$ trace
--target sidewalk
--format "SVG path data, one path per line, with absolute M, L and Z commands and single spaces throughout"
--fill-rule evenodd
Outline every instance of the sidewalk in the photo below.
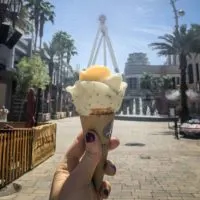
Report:
M 114 135 L 120 138 L 121 144 L 117 150 L 109 154 L 109 158 L 113 160 L 117 167 L 117 173 L 115 177 L 105 177 L 112 183 L 112 191 L 109 199 L 114 200 L 122 199 L 127 200 L 200 200 L 200 161 L 199 157 L 200 153 L 200 140 L 182 139 L 176 141 L 167 128 L 167 123 L 129 122 L 115 121 Z M 58 123 L 57 146 L 56 155 L 52 157 L 32 171 L 28 173 L 15 182 L 19 183 L 23 186 L 20 192 L 2 199 L 25 200 L 48 200 L 49 192 L 53 174 L 56 166 L 74 137 L 80 130 L 80 123 L 78 118 L 71 118 L 69 119 L 59 120 Z

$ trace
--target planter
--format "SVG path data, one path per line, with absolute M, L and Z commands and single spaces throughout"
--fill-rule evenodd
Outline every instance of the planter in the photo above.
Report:
M 62 119 L 67 117 L 67 113 L 65 112 L 57 112 L 56 114 L 52 114 L 52 119 Z
M 31 128 L 26 128 L 24 123 L 12 123 L 0 123 L 0 188 L 4 187 L 21 176 L 41 163 L 54 154 L 56 146 L 56 124 L 53 123 L 39 124 L 39 126 Z M 5 127 L 6 124 L 10 127 Z
M 39 113 L 39 121 L 42 122 L 46 122 L 51 120 L 51 114 L 49 113 Z

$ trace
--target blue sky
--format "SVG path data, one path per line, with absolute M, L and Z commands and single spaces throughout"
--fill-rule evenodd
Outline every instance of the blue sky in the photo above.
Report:
M 105 14 L 107 17 L 107 23 L 109 34 L 115 53 L 120 70 L 122 72 L 129 53 L 138 52 L 142 52 L 147 53 L 151 64 L 163 64 L 165 59 L 157 56 L 155 51 L 152 51 L 148 46 L 149 43 L 156 41 L 157 37 L 173 30 L 174 26 L 174 21 L 172 9 L 168 0 L 94 0 L 52 0 L 51 2 L 56 6 L 56 17 L 54 25 L 48 24 L 45 27 L 45 32 L 44 41 L 48 41 L 51 40 L 53 34 L 57 31 L 62 30 L 71 34 L 74 39 L 79 54 L 72 59 L 71 64 L 75 68 L 79 65 L 81 69 L 86 67 L 88 62 L 91 50 L 98 27 L 98 18 L 100 14 Z M 182 9 L 186 12 L 185 16 L 179 19 L 180 24 L 183 23 L 200 23 L 200 16 L 199 12 L 200 6 L 200 0 L 177 0 L 177 9 Z M 103 60 L 100 53 L 96 64 L 102 64 Z M 107 64 L 112 68 L 110 59 Z

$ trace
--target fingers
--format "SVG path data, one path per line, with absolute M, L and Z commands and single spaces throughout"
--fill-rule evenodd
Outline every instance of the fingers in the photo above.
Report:
M 106 199 L 108 198 L 111 191 L 111 186 L 109 182 L 107 181 L 103 181 L 101 186 L 100 189 L 99 193 L 101 198 Z
M 120 142 L 118 138 L 112 137 L 109 144 L 109 150 L 113 150 L 119 146 Z
M 83 133 L 84 132 L 81 132 L 74 141 L 73 143 L 68 150 L 65 156 L 63 165 L 66 166 L 64 170 L 66 170 L 70 172 L 78 165 L 79 161 L 83 154 L 85 150 L 85 139 Z M 120 143 L 118 138 L 111 138 L 109 146 L 109 150 L 112 150 L 118 147 Z
M 102 149 L 101 144 L 99 138 L 94 131 L 90 131 L 86 134 L 85 139 L 85 152 L 80 162 L 74 170 L 72 171 L 70 176 L 69 179 L 74 179 L 78 180 L 76 184 L 77 187 L 80 187 L 84 185 L 88 185 L 91 181 L 96 167 L 101 158 L 102 153 Z
M 107 160 L 104 167 L 104 172 L 106 175 L 113 176 L 116 174 L 116 167 L 111 161 Z
M 65 170 L 68 170 L 70 172 L 78 165 L 79 161 L 83 154 L 85 150 L 85 146 L 83 133 L 81 132 L 74 141 L 73 143 L 68 150 L 66 154 L 64 160 L 65 165 L 66 163 L 67 169 Z

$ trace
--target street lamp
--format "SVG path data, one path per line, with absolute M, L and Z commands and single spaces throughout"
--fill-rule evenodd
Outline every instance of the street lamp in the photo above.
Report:
M 10 1 L 9 12 L 13 25 L 13 27 L 15 27 L 15 23 L 17 19 L 19 13 L 20 13 L 22 5 L 22 1 L 20 0 L 12 0 Z
M 0 26 L 3 23 L 6 17 L 10 17 L 13 23 L 13 27 L 15 26 L 15 22 L 19 13 L 20 13 L 22 5 L 22 0 L 0 0 Z
M 176 9 L 175 1 L 176 2 L 178 0 L 170 0 L 170 2 L 172 6 L 174 14 L 175 20 L 175 30 L 178 34 L 179 32 L 179 20 L 178 22 L 179 17 L 181 17 L 185 15 L 185 11 L 181 9 L 179 10 Z
M 8 10 L 11 0 L 0 0 L 0 25 L 3 23 L 8 11 Z

